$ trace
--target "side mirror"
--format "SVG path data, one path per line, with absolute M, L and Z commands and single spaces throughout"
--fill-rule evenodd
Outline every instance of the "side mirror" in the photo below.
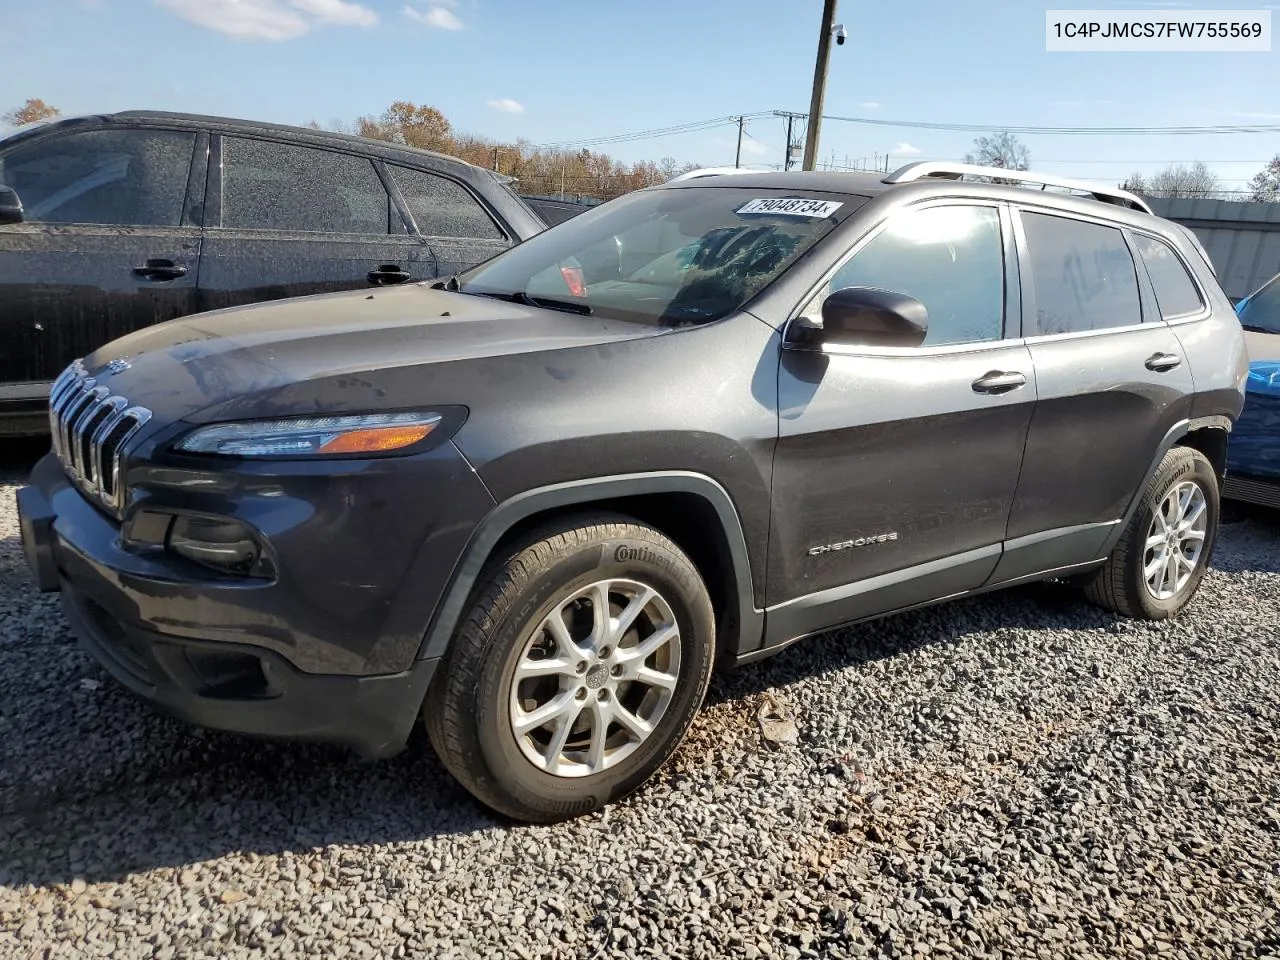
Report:
M 0 183 L 0 225 L 22 223 L 25 218 L 22 202 L 14 189 Z
M 928 315 L 923 303 L 906 295 L 871 287 L 849 287 L 832 292 L 822 305 L 822 329 L 814 331 L 814 337 L 820 342 L 857 346 L 915 347 L 923 343 L 928 327 Z

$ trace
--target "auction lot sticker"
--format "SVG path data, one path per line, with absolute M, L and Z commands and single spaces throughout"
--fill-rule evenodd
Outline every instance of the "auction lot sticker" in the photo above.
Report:
M 1134 10 L 1046 10 L 1046 51 L 1051 52 L 1271 52 L 1272 9 L 1223 10 L 1141 9 Z M 1154 3 L 1150 6 L 1173 7 L 1176 3 Z
M 768 198 L 751 200 L 736 210 L 736 214 L 766 214 L 824 219 L 843 206 L 843 202 L 801 198 Z

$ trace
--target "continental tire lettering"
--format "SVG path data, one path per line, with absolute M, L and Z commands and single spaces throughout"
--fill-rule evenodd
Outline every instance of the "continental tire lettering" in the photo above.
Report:
M 671 558 L 667 557 L 644 546 L 636 546 L 621 544 L 613 549 L 613 558 L 615 562 L 621 563 L 635 562 L 644 563 L 670 570 L 675 566 Z

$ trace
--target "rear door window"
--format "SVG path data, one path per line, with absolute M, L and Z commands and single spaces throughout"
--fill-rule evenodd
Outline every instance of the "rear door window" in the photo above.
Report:
M 1199 313 L 1205 306 L 1197 287 L 1180 259 L 1171 247 L 1162 241 L 1144 235 L 1134 234 L 1135 244 L 1144 263 L 1153 288 L 1162 318 L 1168 320 Z
M 196 134 L 168 130 L 113 129 L 84 131 L 22 144 L 6 152 L 0 160 L 0 180 L 18 192 L 29 221 L 54 224 L 100 224 L 124 226 L 177 226 L 181 223 Z
M 1142 320 L 1139 291 L 1134 261 L 1121 231 L 1117 228 L 1060 216 L 1023 212 L 1021 216 L 1027 241 L 1027 261 L 1023 266 L 1023 284 L 1030 284 L 1033 293 L 1038 334 L 1045 335 L 1084 332 L 1137 324 Z
M 505 237 L 490 215 L 475 197 L 462 185 L 445 177 L 422 171 L 393 166 L 389 168 L 422 235 L 432 237 L 501 240 Z
M 369 158 L 265 140 L 224 137 L 222 151 L 222 226 L 226 228 L 343 234 L 388 235 L 389 197 Z

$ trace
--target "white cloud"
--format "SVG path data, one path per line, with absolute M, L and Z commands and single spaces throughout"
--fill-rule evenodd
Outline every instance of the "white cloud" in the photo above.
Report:
M 747 155 L 762 156 L 772 153 L 772 149 L 769 145 L 753 138 L 744 137 L 742 143 L 742 152 Z
M 460 30 L 464 28 L 464 24 L 459 17 L 446 6 L 441 5 L 437 4 L 431 6 L 424 12 L 412 6 L 405 6 L 403 12 L 406 17 L 430 28 L 449 30 Z M 455 5 L 450 1 L 449 6 Z
M 339 25 L 372 26 L 378 22 L 378 16 L 371 9 L 347 0 L 154 0 L 157 4 L 199 26 L 223 33 L 235 39 L 254 41 L 283 41 L 297 38 L 307 33 L 315 26 L 328 24 Z
M 1280 120 L 1280 113 L 1254 112 L 1234 111 L 1229 115 L 1237 117 L 1249 119 L 1270 120 Z
M 491 99 L 486 101 L 487 106 L 497 111 L 515 114 L 522 114 L 526 111 L 524 105 L 518 101 L 508 98 L 502 98 L 500 99 Z
M 372 9 L 347 0 L 289 0 L 291 6 L 314 17 L 318 22 L 339 25 L 370 27 L 378 23 L 378 16 Z
M 878 110 L 882 106 L 880 102 L 874 101 L 862 101 L 857 104 L 857 107 L 868 110 Z
M 919 155 L 924 151 L 908 142 L 898 142 L 890 152 L 891 155 Z

